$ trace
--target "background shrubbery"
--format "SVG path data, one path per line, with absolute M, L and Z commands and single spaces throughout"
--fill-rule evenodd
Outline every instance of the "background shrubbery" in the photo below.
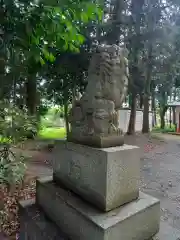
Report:
M 155 126 L 153 129 L 154 132 L 159 132 L 166 133 L 170 132 L 168 133 L 172 132 L 172 133 L 176 131 L 176 126 L 174 125 L 170 126 L 172 127 L 168 126 L 164 126 L 166 127 L 163 129 L 159 126 Z

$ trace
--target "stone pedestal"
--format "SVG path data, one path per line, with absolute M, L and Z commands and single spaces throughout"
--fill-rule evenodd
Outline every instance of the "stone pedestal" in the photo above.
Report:
M 41 211 L 47 216 L 51 223 L 48 222 L 46 229 L 56 229 L 56 235 L 59 234 L 58 228 L 62 233 L 63 239 L 82 240 L 149 240 L 159 231 L 160 213 L 160 204 L 158 200 L 152 197 L 139 192 L 138 186 L 140 166 L 139 167 L 140 156 L 138 147 L 126 145 L 118 147 L 99 149 L 68 142 L 64 142 L 60 141 L 56 146 L 55 150 L 53 168 L 53 177 L 41 179 L 37 181 L 36 204 Z M 40 229 L 38 232 L 30 233 L 27 238 L 22 240 L 34 239 L 40 235 Z M 49 233 L 44 235 L 43 240 L 50 239 L 58 239 Z
M 94 148 L 69 142 L 63 141 L 56 143 L 53 166 L 54 178 L 55 181 L 64 185 L 81 196 L 83 198 L 104 211 L 108 211 L 113 209 L 138 198 L 139 194 L 140 161 L 140 153 L 139 148 L 135 146 L 125 145 L 119 147 L 103 148 Z
M 53 222 L 55 222 L 70 239 L 95 240 L 134 240 L 141 240 L 150 239 L 159 229 L 160 208 L 158 200 L 142 193 L 141 192 L 137 200 L 108 212 L 102 212 L 88 204 L 80 198 L 77 195 L 62 188 L 53 183 L 53 181 L 45 179 L 42 179 L 37 182 L 37 196 L 36 200 L 38 203 Z

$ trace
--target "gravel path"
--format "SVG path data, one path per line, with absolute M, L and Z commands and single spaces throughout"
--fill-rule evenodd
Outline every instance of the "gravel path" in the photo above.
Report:
M 180 138 L 174 138 L 165 136 L 166 141 L 163 145 L 156 149 L 150 152 L 145 154 L 141 159 L 141 190 L 146 193 L 151 195 L 161 200 L 161 221 L 163 226 L 165 225 L 165 229 L 160 229 L 162 233 L 168 227 L 173 227 L 175 231 L 180 229 Z M 166 239 L 175 239 L 180 240 L 180 231 L 177 238 L 172 238 L 172 236 Z

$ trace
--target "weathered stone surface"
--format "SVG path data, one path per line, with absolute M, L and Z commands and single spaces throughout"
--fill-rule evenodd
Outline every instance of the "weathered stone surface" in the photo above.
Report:
M 37 237 L 37 231 L 39 232 L 40 230 L 41 237 L 45 240 L 46 240 L 45 236 L 48 237 L 47 232 L 51 233 L 51 239 L 47 238 L 48 240 L 53 239 L 52 237 L 57 230 L 61 234 L 57 234 L 57 239 L 55 236 L 54 240 L 68 240 L 68 238 L 63 236 L 61 238 L 62 233 L 58 230 L 58 227 L 45 217 L 44 213 L 40 210 L 39 209 L 37 205 L 35 205 L 35 201 L 27 200 L 26 201 L 22 201 L 20 205 L 21 207 L 21 222 L 22 220 L 21 227 L 22 231 L 21 232 L 20 240 L 26 240 L 25 236 L 26 232 L 24 230 L 26 229 L 22 229 L 23 224 L 26 222 L 28 227 L 26 230 L 28 234 L 32 236 L 33 233 L 36 237 Z M 150 240 L 176 240 L 180 239 L 180 231 L 174 228 L 169 226 L 167 222 L 161 222 L 160 227 L 160 232 L 154 237 Z M 0 239 L 5 240 L 9 239 L 6 237 L 1 233 L 0 235 Z M 37 227 L 36 227 L 40 222 L 41 228 Z M 33 231 L 31 225 L 33 225 Z M 34 238 L 37 239 L 41 239 L 41 238 Z M 29 237 L 29 239 L 33 239 L 31 238 Z
M 135 146 L 125 145 L 119 147 L 99 149 L 68 142 L 66 141 L 61 141 L 56 143 L 55 147 L 53 168 L 55 181 L 59 182 L 78 194 L 99 208 L 104 211 L 108 211 L 119 206 L 138 198 L 139 194 L 140 161 L 140 155 L 139 148 Z
M 68 132 L 68 140 L 98 147 L 105 147 L 118 146 L 123 144 L 122 137 L 122 132 L 119 128 L 117 111 L 121 106 L 126 96 L 128 83 L 128 74 L 129 76 L 127 55 L 126 51 L 117 45 L 107 45 L 97 46 L 97 51 L 93 55 L 90 64 L 88 74 L 87 86 L 82 97 L 78 95 L 78 99 L 74 99 L 69 117 L 69 121 L 71 124 L 71 128 L 70 135 Z M 107 138 L 111 136 L 111 140 Z
M 68 238 L 64 236 L 57 226 L 48 219 L 47 218 L 42 211 L 40 211 L 36 205 L 34 200 L 26 200 L 20 202 L 20 221 L 21 223 L 20 236 L 19 240 L 68 240 Z
M 70 239 L 77 240 L 107 240 L 111 239 L 116 240 L 147 240 L 154 236 L 159 230 L 160 204 L 158 200 L 150 196 L 140 193 L 139 199 L 123 206 L 106 213 L 103 213 L 87 204 L 74 194 L 71 192 L 59 187 L 51 181 L 47 182 L 47 179 L 37 181 L 37 202 L 48 216 L 57 224 Z
M 86 145 L 93 147 L 104 148 L 111 147 L 122 146 L 124 143 L 124 136 L 122 135 L 105 136 L 81 136 L 78 138 L 74 137 L 73 135 L 69 135 L 67 138 L 68 141 L 81 144 Z
M 1 232 L 0 233 L 0 240 L 8 240 L 8 237 L 6 236 Z
M 47 218 L 44 214 L 38 207 L 39 206 L 35 205 L 35 201 L 27 200 L 25 201 L 21 201 L 20 205 L 21 207 L 21 231 L 20 240 L 35 239 L 42 240 L 40 239 L 47 240 L 45 239 L 51 240 L 49 239 L 60 240 L 68 240 L 68 238 L 60 235 L 62 235 L 63 234 L 59 231 L 58 227 L 49 220 Z M 154 237 L 150 240 L 176 240 L 180 239 L 180 231 L 174 228 L 169 226 L 167 222 L 161 222 L 160 227 L 160 232 Z M 1 233 L 0 235 L 0 239 L 5 240 L 9 239 L 6 237 Z M 58 232 L 57 237 L 53 238 L 51 237 L 57 232 Z M 27 222 L 26 226 L 28 226 L 26 230 L 26 232 L 23 226 Z M 28 234 L 29 238 L 24 237 Z M 39 237 L 38 233 L 40 233 L 40 238 L 36 238 Z M 50 235 L 46 233 L 49 231 Z M 36 236 L 33 239 L 32 236 Z M 37 227 L 39 225 L 42 227 Z M 50 238 L 48 237 L 51 236 Z

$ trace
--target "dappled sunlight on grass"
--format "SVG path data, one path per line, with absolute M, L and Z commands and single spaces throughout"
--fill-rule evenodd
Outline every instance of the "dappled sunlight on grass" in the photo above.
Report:
M 12 142 L 12 140 L 11 139 L 0 136 L 0 144 L 7 144 Z
M 59 139 L 59 138 L 61 139 L 66 138 L 66 129 L 64 128 L 56 128 L 51 127 L 47 128 L 43 128 L 42 131 L 41 129 L 38 135 L 38 137 L 45 139 Z

